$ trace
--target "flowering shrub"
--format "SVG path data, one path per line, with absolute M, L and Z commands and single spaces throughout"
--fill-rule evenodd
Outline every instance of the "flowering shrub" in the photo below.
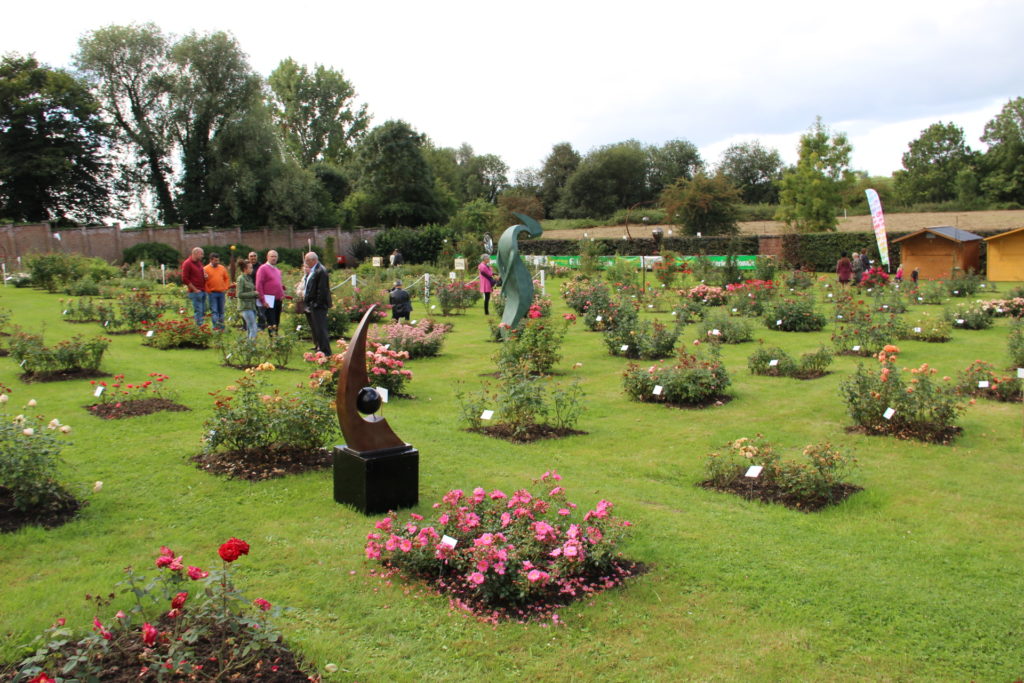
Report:
M 966 297 L 974 295 L 980 287 L 983 280 L 980 275 L 972 271 L 965 273 L 957 269 L 951 278 L 945 282 L 945 287 L 946 291 L 950 296 L 957 297 Z
M 391 308 L 387 291 L 380 281 L 375 279 L 371 279 L 361 286 L 351 287 L 343 287 L 334 307 L 347 315 L 350 321 L 356 322 L 360 321 L 367 310 L 373 305 L 377 305 L 373 316 L 379 320 L 387 318 L 390 314 Z
M 124 381 L 125 375 L 121 374 L 114 375 L 112 382 L 91 380 L 90 383 L 94 388 L 103 387 L 96 404 L 89 406 L 89 410 L 97 410 L 100 406 L 114 404 L 118 406 L 124 403 L 149 399 L 157 399 L 174 400 L 177 396 L 165 383 L 170 377 L 159 372 L 149 373 L 150 379 L 134 383 L 128 383 Z
M 213 337 L 210 327 L 206 324 L 196 327 L 192 319 L 168 320 L 155 319 L 152 323 L 153 336 L 148 336 L 148 330 L 143 336 L 143 344 L 163 350 L 182 348 L 209 348 L 213 341 Z
M 945 314 L 948 321 L 957 329 L 979 330 L 990 328 L 993 324 L 993 318 L 980 301 L 969 303 L 962 303 L 951 309 L 945 309 Z
M 412 379 L 413 373 L 404 367 L 404 361 L 409 359 L 408 352 L 385 348 L 379 342 L 368 342 L 366 352 L 367 375 L 373 386 L 384 388 L 393 396 L 402 394 L 406 383 Z M 304 359 L 317 367 L 309 376 L 309 385 L 331 395 L 336 392 L 337 375 L 342 366 L 347 345 L 344 340 L 338 340 L 336 346 L 341 347 L 342 351 L 329 357 L 320 352 L 304 354 Z
M 455 312 L 460 313 L 475 304 L 482 298 L 482 294 L 475 282 L 448 281 L 435 287 L 433 291 L 437 295 L 443 316 L 447 316 Z
M 0 405 L 4 411 L 0 415 L 0 491 L 7 493 L 16 509 L 26 512 L 60 503 L 73 497 L 57 479 L 59 467 L 62 463 L 61 453 L 64 443 L 57 435 L 69 433 L 72 429 L 55 418 L 46 423 L 44 417 L 20 414 L 12 418 L 6 411 L 10 389 L 0 384 Z M 36 400 L 30 400 L 24 408 L 36 408 Z
M 539 287 L 539 282 L 534 281 L 534 295 L 529 309 L 525 317 L 534 318 L 545 317 L 549 317 L 551 312 L 552 301 L 550 297 L 543 296 Z M 499 289 L 497 294 L 492 296 L 492 304 L 498 318 L 503 315 L 506 303 L 506 299 Z
M 16 680 L 47 681 L 46 672 L 65 677 L 61 680 L 101 680 L 110 670 L 130 670 L 138 680 L 243 680 L 278 671 L 281 659 L 288 653 L 269 618 L 280 614 L 280 609 L 261 597 L 251 602 L 235 588 L 231 575 L 231 563 L 250 551 L 249 543 L 233 538 L 220 546 L 223 568 L 205 570 L 195 566 L 187 566 L 182 555 L 176 555 L 168 546 L 161 547 L 154 563 L 159 575 L 150 579 L 128 566 L 125 579 L 117 584 L 123 594 L 130 596 L 135 604 L 108 617 L 94 617 L 91 633 L 74 632 L 62 618 L 32 642 L 33 654 L 18 664 Z M 97 600 L 98 608 L 106 605 Z
M 46 347 L 43 343 L 43 336 L 18 331 L 13 334 L 8 342 L 11 357 L 18 362 L 27 375 L 52 372 L 98 371 L 103 356 L 110 343 L 110 339 L 99 337 L 84 339 L 81 335 L 77 335 L 68 340 L 63 340 L 53 347 Z
M 1019 321 L 1011 325 L 1008 341 L 1008 351 L 1013 365 L 1017 367 L 1024 367 L 1024 323 Z
M 817 351 L 802 354 L 799 361 L 795 360 L 781 348 L 777 347 L 765 348 L 761 347 L 748 358 L 748 368 L 753 375 L 786 376 L 804 379 L 820 377 L 827 373 L 827 369 L 833 361 L 833 356 L 827 348 L 821 346 Z
M 410 359 L 438 356 L 446 336 L 451 331 L 452 326 L 448 324 L 439 324 L 427 319 L 422 319 L 417 321 L 416 325 L 405 324 L 397 321 L 389 324 L 382 324 L 371 327 L 368 336 L 369 340 L 386 346 L 395 351 L 407 352 Z
M 934 316 L 925 312 L 912 321 L 902 326 L 900 338 L 904 339 L 936 343 L 949 342 L 952 338 L 952 324 L 946 319 Z
M 876 372 L 860 364 L 854 374 L 840 384 L 840 392 L 855 423 L 870 433 L 895 435 L 929 441 L 948 441 L 956 430 L 955 421 L 964 408 L 964 403 L 946 377 L 941 384 L 931 378 L 936 371 L 925 363 L 918 368 L 901 371 L 897 366 L 899 348 L 888 344 L 876 357 L 881 368 Z
M 688 289 L 679 291 L 680 296 L 684 297 L 693 301 L 699 302 L 707 306 L 720 306 L 726 304 L 726 290 L 721 287 L 706 285 L 702 283 Z
M 856 355 L 865 356 L 874 355 L 886 345 L 904 337 L 906 330 L 906 325 L 902 318 L 895 314 L 873 314 L 865 309 L 851 309 L 841 318 L 836 320 L 836 328 L 831 337 L 832 344 L 837 353 L 844 355 Z
M 989 315 L 993 317 L 1008 317 L 1021 318 L 1024 314 L 1024 297 L 1015 297 L 1008 299 L 1004 299 L 984 300 L 980 302 L 982 309 Z
M 257 366 L 266 363 L 270 363 L 279 368 L 287 368 L 298 341 L 297 333 L 293 329 L 279 329 L 275 335 L 259 335 L 255 340 L 250 340 L 244 331 L 226 329 L 213 336 L 213 342 L 225 365 L 241 369 Z
M 730 284 L 726 286 L 727 296 L 726 304 L 735 315 L 761 316 L 776 296 L 775 282 L 768 280 L 748 280 L 743 283 Z
M 956 386 L 956 391 L 962 396 L 986 398 L 1002 401 L 1017 401 L 1021 400 L 1022 381 L 1015 376 L 1003 376 L 996 374 L 993 364 L 980 360 L 976 360 L 958 374 Z
M 604 333 L 604 341 L 611 355 L 635 359 L 658 359 L 671 356 L 684 324 L 677 319 L 673 324 L 667 325 L 659 321 L 644 320 L 640 321 L 634 318 L 631 325 L 627 325 L 623 320 Z
M 171 308 L 171 304 L 158 296 L 156 297 L 144 290 L 139 290 L 118 296 L 118 305 L 120 314 L 118 328 L 134 331 L 141 329 L 147 325 L 147 321 L 156 320 L 161 313 Z
M 815 509 L 835 502 L 849 494 L 851 486 L 845 481 L 856 464 L 856 459 L 844 454 L 827 442 L 809 445 L 801 451 L 805 461 L 782 459 L 771 444 L 760 434 L 753 438 L 740 438 L 726 445 L 726 451 L 708 453 L 705 464 L 708 484 L 714 488 L 753 493 L 755 488 L 762 499 L 779 501 L 788 506 L 806 510 Z M 764 467 L 757 478 L 748 478 L 744 475 L 752 465 Z
M 414 579 L 431 581 L 441 590 L 455 595 L 454 604 L 498 617 L 528 618 L 544 611 L 544 606 L 581 598 L 620 583 L 627 573 L 618 549 L 631 524 L 614 516 L 612 503 L 604 499 L 585 513 L 567 497 L 557 472 L 545 473 L 536 483 L 545 485 L 543 494 L 522 489 L 511 494 L 477 487 L 470 495 L 457 488 L 445 494 L 440 502 L 433 505 L 436 517 L 430 520 L 412 512 L 405 521 L 393 513 L 378 521 L 367 535 L 365 555 Z
M 746 320 L 719 313 L 707 317 L 698 327 L 698 333 L 701 338 L 713 343 L 723 343 L 736 344 L 751 341 L 753 337 L 753 329 L 751 324 Z
M 605 282 L 580 276 L 576 277 L 562 284 L 561 291 L 563 298 L 568 306 L 577 314 L 584 314 L 590 308 L 596 306 L 600 308 L 611 299 L 609 286 Z
M 783 282 L 785 287 L 791 290 L 798 290 L 809 289 L 814 285 L 815 275 L 813 272 L 802 270 L 793 270 L 786 273 Z
M 638 305 L 635 300 L 622 297 L 606 300 L 594 299 L 586 308 L 584 312 L 584 323 L 590 331 L 604 331 L 612 329 L 618 326 L 629 326 L 635 323 L 638 317 Z
M 783 331 L 794 331 L 798 332 L 817 331 L 823 329 L 826 323 L 826 317 L 815 312 L 813 299 L 808 295 L 797 295 L 791 298 L 785 298 L 776 302 L 764 316 L 763 321 L 768 328 Z
M 564 318 L 560 321 L 554 321 L 538 316 L 534 318 L 527 317 L 514 329 L 509 329 L 494 358 L 499 369 L 513 365 L 524 364 L 530 374 L 539 375 L 549 374 L 556 363 L 561 360 L 560 349 L 565 337 L 568 327 L 575 319 Z
M 646 402 L 659 402 L 671 404 L 700 404 L 721 397 L 730 382 L 728 375 L 718 356 L 717 346 L 712 345 L 709 360 L 698 354 L 691 354 L 680 348 L 677 364 L 667 367 L 653 365 L 646 369 L 631 363 L 622 374 L 625 393 L 635 400 Z M 661 386 L 661 392 L 654 394 L 655 387 Z
M 62 308 L 62 319 L 69 322 L 83 323 L 88 322 L 95 322 L 100 320 L 99 314 L 92 298 L 88 297 L 77 297 L 79 298 L 61 299 L 60 304 Z
M 269 390 L 261 372 L 274 370 L 268 363 L 265 367 L 247 370 L 234 384 L 214 393 L 214 408 L 212 416 L 204 423 L 204 450 L 207 454 L 221 447 L 240 452 L 274 449 L 299 449 L 312 451 L 329 445 L 337 431 L 337 417 L 330 402 L 308 389 L 290 393 Z
M 872 297 L 873 297 L 873 309 L 878 312 L 897 313 L 903 313 L 907 311 L 907 306 L 906 297 L 897 288 L 884 286 L 873 287 Z
M 889 277 L 885 270 L 880 267 L 876 266 L 868 269 L 862 275 L 859 284 L 864 287 L 883 287 L 888 284 Z
M 942 304 L 948 294 L 945 283 L 940 280 L 921 280 L 918 285 L 917 291 L 911 291 L 910 295 L 914 301 L 918 303 L 932 305 Z

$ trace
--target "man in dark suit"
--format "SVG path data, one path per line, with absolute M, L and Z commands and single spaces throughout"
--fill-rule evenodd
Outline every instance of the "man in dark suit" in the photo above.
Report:
M 328 356 L 332 353 L 328 334 L 327 321 L 327 312 L 332 306 L 329 276 L 328 272 L 319 261 L 318 255 L 314 252 L 310 252 L 305 255 L 304 261 L 309 270 L 306 278 L 304 290 L 304 299 L 310 319 L 314 341 L 318 350 Z

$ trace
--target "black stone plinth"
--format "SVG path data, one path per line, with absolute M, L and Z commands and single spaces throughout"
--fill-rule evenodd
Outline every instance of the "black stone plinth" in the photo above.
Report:
M 333 453 L 334 497 L 336 502 L 353 506 L 364 514 L 378 514 L 401 508 L 414 507 L 418 502 L 418 450 L 407 444 L 401 447 L 368 452 L 357 452 L 345 446 L 336 446 Z

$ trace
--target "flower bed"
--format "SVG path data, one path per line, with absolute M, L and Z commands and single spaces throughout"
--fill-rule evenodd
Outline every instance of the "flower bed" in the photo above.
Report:
M 956 329 L 977 330 L 987 329 L 993 325 L 993 317 L 990 309 L 986 309 L 980 300 L 972 303 L 962 303 L 951 309 L 945 309 L 946 318 Z
M 680 296 L 707 306 L 721 306 L 725 304 L 727 300 L 727 291 L 721 287 L 706 285 L 702 283 L 691 288 L 679 291 Z
M 909 323 L 903 325 L 900 338 L 931 343 L 944 343 L 952 340 L 952 324 L 943 318 L 937 317 L 925 312 Z
M 431 357 L 439 355 L 446 336 L 452 329 L 451 324 L 440 324 L 428 319 L 419 319 L 415 325 L 398 322 L 376 325 L 371 327 L 368 335 L 369 341 L 387 346 L 394 351 L 407 353 L 409 359 Z
M 992 364 L 981 360 L 976 360 L 958 374 L 956 386 L 956 391 L 962 396 L 991 399 L 1006 402 L 1020 402 L 1022 398 L 1022 381 L 1015 376 L 997 374 Z
M 629 324 L 619 324 L 604 333 L 604 342 L 611 355 L 635 359 L 644 359 L 649 360 L 666 358 L 672 355 L 674 348 L 684 325 L 677 320 L 669 326 L 657 320 L 634 320 Z
M 829 373 L 827 369 L 831 364 L 834 358 L 826 347 L 820 347 L 817 351 L 802 354 L 799 360 L 795 360 L 781 348 L 775 347 L 765 348 L 761 347 L 748 358 L 748 368 L 752 374 L 771 376 L 786 376 L 801 379 L 812 379 L 821 377 Z
M 671 405 L 694 405 L 721 404 L 725 397 L 724 392 L 730 381 L 727 373 L 718 356 L 717 347 L 711 346 L 711 358 L 707 359 L 680 348 L 677 364 L 667 367 L 653 365 L 645 369 L 635 364 L 629 364 L 623 374 L 624 391 L 635 400 L 644 402 L 665 403 Z
M 406 383 L 412 379 L 413 373 L 404 366 L 409 357 L 407 352 L 388 348 L 377 342 L 368 342 L 366 350 L 366 361 L 368 378 L 373 386 L 387 390 L 390 396 L 408 396 L 404 393 Z M 309 376 L 309 386 L 331 396 L 335 394 L 337 386 L 337 375 L 341 368 L 348 342 L 339 339 L 336 345 L 343 350 L 331 356 L 326 356 L 321 352 L 307 352 L 303 359 L 317 368 Z
M 245 369 L 269 363 L 278 368 L 287 368 L 298 342 L 297 332 L 293 329 L 281 330 L 272 335 L 266 334 L 257 336 L 256 340 L 250 340 L 244 331 L 226 329 L 212 336 L 214 346 L 218 351 L 224 365 L 240 369 Z
M 775 303 L 764 316 L 763 321 L 767 328 L 783 331 L 792 331 L 799 332 L 818 331 L 824 328 L 826 324 L 826 317 L 815 312 L 813 300 L 810 295 L 797 295 L 782 299 Z
M 737 344 L 751 341 L 753 337 L 753 328 L 749 321 L 719 313 L 711 315 L 704 320 L 698 327 L 698 334 L 701 338 L 713 343 L 720 343 Z
M 161 411 L 177 412 L 190 410 L 188 408 L 175 402 L 176 395 L 165 383 L 170 377 L 161 373 L 149 373 L 150 379 L 131 384 L 125 382 L 123 374 L 115 375 L 111 383 L 93 380 L 89 383 L 94 387 L 94 397 L 98 393 L 99 402 L 85 407 L 92 414 L 105 419 L 118 419 L 146 415 Z
M 434 507 L 436 517 L 430 520 L 412 512 L 404 521 L 393 513 L 378 521 L 367 536 L 365 556 L 410 579 L 422 581 L 451 596 L 452 605 L 494 622 L 509 619 L 520 621 L 549 616 L 557 622 L 554 608 L 619 585 L 643 568 L 623 558 L 618 549 L 631 524 L 614 516 L 612 503 L 602 500 L 586 512 L 568 499 L 556 473 L 546 473 L 535 483 L 544 485 L 545 494 L 521 489 L 509 495 L 499 490 L 474 489 L 470 495 L 458 489 L 450 491 Z
M 102 337 L 95 337 L 87 339 L 77 335 L 68 340 L 63 340 L 53 347 L 45 347 L 42 336 L 20 332 L 15 332 L 8 342 L 11 357 L 18 362 L 24 373 L 21 378 L 25 381 L 46 381 L 101 376 L 99 369 L 102 358 L 110 343 L 109 339 Z
M 157 320 L 152 321 L 152 329 L 143 333 L 143 344 L 162 350 L 184 348 L 206 349 L 210 347 L 213 341 L 213 336 L 210 327 L 206 324 L 197 327 L 192 319 L 168 320 Z M 152 336 L 147 335 L 149 331 L 153 332 Z
M 230 567 L 240 556 L 250 554 L 250 544 L 232 537 L 218 548 L 224 568 L 206 570 L 185 564 L 183 557 L 164 545 L 154 563 L 160 574 L 150 580 L 130 566 L 117 586 L 134 604 L 107 616 L 93 618 L 91 632 L 69 628 L 63 617 L 30 644 L 33 654 L 16 665 L 16 680 L 31 681 L 73 680 L 308 680 L 291 653 L 282 643 L 281 635 L 269 618 L 278 616 L 282 610 L 261 597 L 250 602 L 234 586 Z M 97 596 L 95 608 L 113 611 L 106 599 Z
M 801 451 L 805 461 L 782 459 L 773 446 L 759 434 L 753 439 L 744 437 L 728 444 L 725 451 L 708 453 L 705 464 L 707 480 L 700 483 L 702 487 L 728 492 L 769 503 L 777 503 L 808 513 L 839 502 L 862 489 L 844 480 L 856 464 L 856 459 L 845 455 L 829 443 L 808 445 Z M 746 476 L 751 466 L 760 466 L 763 470 L 756 476 Z

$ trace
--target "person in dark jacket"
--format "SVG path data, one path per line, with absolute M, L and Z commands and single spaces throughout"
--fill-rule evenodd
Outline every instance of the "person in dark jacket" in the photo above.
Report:
M 408 322 L 413 309 L 409 292 L 403 289 L 401 281 L 396 281 L 393 288 L 389 292 L 389 301 L 392 306 L 392 319 L 396 321 L 404 317 Z
M 317 350 L 329 356 L 332 352 L 329 339 L 327 321 L 327 312 L 332 306 L 332 301 L 328 271 L 320 264 L 318 256 L 315 252 L 310 252 L 305 255 L 304 263 L 310 269 L 305 279 L 304 292 L 304 301 L 308 314 Z

